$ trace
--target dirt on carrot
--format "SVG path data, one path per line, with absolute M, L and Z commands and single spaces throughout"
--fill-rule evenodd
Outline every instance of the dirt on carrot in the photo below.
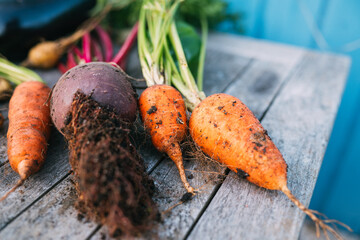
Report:
M 99 220 L 103 224 L 107 225 L 112 236 L 120 236 L 133 235 L 150 228 L 152 220 L 157 217 L 157 209 L 151 198 L 154 191 L 154 186 L 153 182 L 146 173 L 143 162 L 137 153 L 135 148 L 129 140 L 129 122 L 124 122 L 112 109 L 104 107 L 84 94 L 77 92 L 74 98 L 65 128 L 63 130 L 65 136 L 68 141 L 70 149 L 70 162 L 76 178 L 76 184 L 79 194 L 79 204 L 86 215 Z

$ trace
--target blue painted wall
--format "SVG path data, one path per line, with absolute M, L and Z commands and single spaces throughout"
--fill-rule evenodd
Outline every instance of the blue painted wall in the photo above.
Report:
M 360 0 L 289 0 L 285 1 L 267 0 L 228 0 L 231 11 L 241 11 L 244 16 L 242 20 L 246 35 L 325 51 L 330 51 L 345 54 L 351 57 L 352 65 L 345 90 L 319 176 L 310 207 L 324 213 L 330 218 L 339 220 L 351 226 L 355 232 L 360 232 Z M 225 23 L 218 28 L 222 31 L 231 32 L 229 24 Z

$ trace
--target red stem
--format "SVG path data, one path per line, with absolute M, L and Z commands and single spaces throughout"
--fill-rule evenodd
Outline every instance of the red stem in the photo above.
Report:
M 59 71 L 63 74 L 69 69 L 62 63 L 59 63 L 58 66 Z
M 73 51 L 68 51 L 67 56 L 68 60 L 67 63 L 68 69 L 70 69 L 76 66 L 77 65 L 77 61 L 76 63 L 73 53 Z
M 113 54 L 113 47 L 112 42 L 109 35 L 108 34 L 104 29 L 99 26 L 98 26 L 94 29 L 96 30 L 98 34 L 102 45 L 105 52 L 105 61 L 108 62 L 110 61 Z
M 113 59 L 112 62 L 114 62 L 120 65 L 120 64 L 127 55 L 129 52 L 136 39 L 138 30 L 138 23 L 136 23 L 133 27 L 130 33 L 126 39 L 124 43 L 119 51 Z
M 93 51 L 94 49 L 94 56 L 95 54 L 96 61 L 104 61 L 103 54 L 98 42 L 94 39 L 93 38 L 91 44 Z
M 88 33 L 84 34 L 82 41 L 83 39 L 83 47 L 84 59 L 86 63 L 91 62 L 91 40 L 90 35 L 91 34 Z
M 80 50 L 76 45 L 73 49 L 75 55 L 79 60 L 82 59 L 83 59 L 83 55 Z

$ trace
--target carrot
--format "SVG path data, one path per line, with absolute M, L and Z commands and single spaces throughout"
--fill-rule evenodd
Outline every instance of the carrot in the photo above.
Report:
M 0 58 L 0 75 L 4 78 L 17 86 L 10 100 L 8 117 L 9 121 L 8 134 L 7 132 L 8 156 L 9 162 L 13 170 L 17 172 L 20 176 L 18 183 L 3 196 L 0 201 L 4 200 L 7 196 L 23 183 L 28 177 L 39 170 L 44 163 L 47 147 L 47 143 L 50 133 L 50 111 L 49 107 L 46 103 L 50 93 L 50 89 L 35 72 L 23 67 L 17 66 L 4 59 Z
M 182 154 L 179 143 L 185 139 L 187 127 L 186 122 L 186 107 L 181 95 L 175 88 L 168 86 L 171 82 L 172 77 L 177 78 L 181 77 L 179 73 L 172 70 L 175 65 L 174 62 L 167 61 L 170 51 L 166 40 L 167 30 L 169 28 L 179 1 L 170 9 L 166 9 L 167 4 L 164 2 L 158 5 L 153 5 L 153 1 L 144 1 L 140 14 L 138 36 L 138 46 L 140 62 L 142 67 L 142 72 L 148 87 L 141 95 L 139 101 L 141 115 L 144 123 L 151 136 L 152 141 L 155 147 L 161 152 L 165 152 L 173 160 L 177 167 L 184 186 L 188 193 L 195 193 L 194 188 L 190 186 L 186 178 L 183 163 Z M 155 28 L 151 22 L 145 22 L 150 19 L 157 23 Z M 154 8 L 158 10 L 153 13 L 149 10 Z M 163 20 L 164 14 L 168 16 Z M 146 33 L 148 27 L 149 34 Z
M 9 117 L 9 126 L 7 135 L 8 141 L 8 157 L 11 168 L 20 175 L 20 179 L 14 187 L 0 199 L 1 202 L 4 199 L 27 179 L 31 175 L 38 171 L 44 163 L 47 147 L 47 143 L 50 133 L 50 113 L 49 106 L 45 104 L 49 96 L 50 88 L 41 82 L 33 81 L 22 83 L 16 88 L 10 101 L 8 119 Z
M 181 150 L 179 143 L 183 141 L 186 135 L 187 126 L 186 123 L 186 109 L 184 101 L 180 93 L 173 87 L 166 85 L 155 85 L 148 88 L 140 95 L 139 102 L 140 113 L 144 124 L 151 136 L 152 142 L 158 151 L 164 152 L 173 160 L 177 167 L 182 181 L 187 191 L 192 193 L 194 190 L 187 181 L 184 169 Z
M 342 237 L 331 227 L 325 223 L 333 221 L 319 219 L 316 212 L 305 207 L 291 192 L 287 186 L 287 165 L 282 155 L 258 120 L 250 110 L 238 99 L 232 96 L 225 94 L 215 94 L 208 97 L 199 104 L 192 113 L 189 123 L 190 133 L 194 141 L 205 154 L 222 163 L 240 176 L 261 187 L 269 189 L 282 191 L 289 199 L 315 222 L 317 229 L 322 228 L 327 237 L 326 230 L 333 234 L 338 240 Z M 350 228 L 340 223 L 342 225 L 350 230 Z

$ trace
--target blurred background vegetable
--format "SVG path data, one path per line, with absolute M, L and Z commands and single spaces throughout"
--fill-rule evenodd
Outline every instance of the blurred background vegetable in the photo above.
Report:
M 88 17 L 88 11 L 94 7 L 96 2 L 95 0 L 64 0 L 60 1 L 56 0 L 24 0 L 20 1 L 16 0 L 2 0 L 0 3 L 0 52 L 12 60 L 14 59 L 19 60 L 24 58 L 28 49 L 36 43 L 43 39 L 53 40 L 74 31 L 78 26 L 82 22 Z

